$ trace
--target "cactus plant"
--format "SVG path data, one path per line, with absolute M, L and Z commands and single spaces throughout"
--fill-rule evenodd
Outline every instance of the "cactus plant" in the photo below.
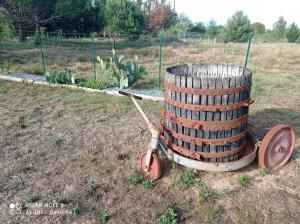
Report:
M 124 55 L 117 55 L 114 49 L 112 51 L 112 57 L 111 55 L 110 60 L 107 64 L 99 55 L 96 60 L 100 63 L 100 67 L 99 70 L 110 79 L 115 79 L 121 89 L 126 88 L 127 88 L 132 84 L 135 82 L 144 75 L 147 75 L 148 73 L 145 67 L 139 65 L 138 62 L 138 57 L 139 56 L 135 55 L 133 61 L 129 60 L 128 59 L 126 64 Z

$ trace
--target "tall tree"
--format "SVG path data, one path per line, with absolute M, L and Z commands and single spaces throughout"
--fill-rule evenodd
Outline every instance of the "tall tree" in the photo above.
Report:
M 219 33 L 220 35 L 220 30 L 218 25 L 217 24 L 215 20 L 211 19 L 212 20 L 208 21 L 207 26 L 207 31 L 206 31 L 209 37 L 216 37 Z
M 287 28 L 287 23 L 283 16 L 281 16 L 273 25 L 273 31 L 278 38 L 282 38 L 285 36 L 286 26 Z
M 141 9 L 136 2 L 128 0 L 107 0 L 105 8 L 106 31 L 112 35 L 115 35 L 119 33 L 140 34 L 144 26 L 144 18 Z
M 150 18 L 149 19 L 148 23 L 148 27 L 151 32 L 155 34 L 158 34 L 161 29 L 165 29 L 169 28 L 176 23 L 177 14 L 172 10 L 171 6 L 164 1 L 158 2 L 160 1 L 154 1 L 151 6 Z
M 226 41 L 243 42 L 247 41 L 248 39 L 251 35 L 251 24 L 249 18 L 241 11 L 237 11 L 227 22 L 225 29 L 225 37 Z
M 251 24 L 251 28 L 253 32 L 253 34 L 264 34 L 266 31 L 265 25 L 259 22 L 256 22 Z
M 12 37 L 14 32 L 12 23 L 10 19 L 9 18 L 8 13 L 6 9 L 0 6 L 0 38 L 3 37 Z

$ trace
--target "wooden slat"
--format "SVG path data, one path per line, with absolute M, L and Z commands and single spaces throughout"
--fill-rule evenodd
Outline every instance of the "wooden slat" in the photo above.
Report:
M 201 88 L 206 89 L 208 89 L 208 72 L 207 68 L 204 68 L 205 71 L 206 69 L 206 77 L 204 77 L 204 74 L 202 75 L 201 80 Z M 201 98 L 201 105 L 207 105 L 207 103 L 208 97 L 206 95 L 202 95 Z M 203 111 L 200 111 L 200 119 L 203 120 L 207 120 L 207 112 Z M 209 131 L 205 130 L 202 131 L 203 136 L 201 137 L 205 138 L 209 138 Z M 202 148 L 204 152 L 209 152 L 209 146 L 207 145 L 203 145 Z M 204 161 L 209 161 L 206 159 L 204 159 Z

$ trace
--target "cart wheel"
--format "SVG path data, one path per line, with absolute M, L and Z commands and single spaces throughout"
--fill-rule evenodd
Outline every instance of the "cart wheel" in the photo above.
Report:
M 145 164 L 147 153 L 148 152 L 144 152 L 140 158 L 139 169 L 143 172 L 153 180 L 156 180 L 160 178 L 162 171 L 162 166 L 161 161 L 158 156 L 156 152 L 152 153 L 150 163 L 149 169 L 147 173 L 145 173 Z
M 272 128 L 266 135 L 261 143 L 258 156 L 259 160 L 259 165 L 266 170 L 270 170 L 278 168 L 286 164 L 290 158 L 295 148 L 295 140 L 296 138 L 294 129 L 291 128 L 286 125 L 279 124 Z

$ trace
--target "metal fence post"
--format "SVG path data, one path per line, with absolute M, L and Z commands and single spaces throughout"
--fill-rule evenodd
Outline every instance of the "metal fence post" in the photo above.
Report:
M 44 56 L 43 47 L 42 39 L 40 34 L 39 32 L 39 36 L 40 48 L 40 54 L 43 68 L 44 72 L 45 75 L 46 73 L 46 69 Z
M 160 90 L 161 84 L 160 85 L 161 81 L 162 65 L 162 56 L 163 40 L 163 31 L 161 31 L 160 34 L 160 50 L 159 61 L 159 65 L 158 80 L 158 87 Z
M 0 62 L 1 72 L 5 71 L 4 70 L 4 61 L 2 57 L 2 48 L 3 50 L 2 43 L 2 39 L 0 35 Z
M 246 56 L 244 67 L 245 69 L 247 66 L 249 57 L 251 44 L 252 38 L 252 36 L 250 36 L 248 43 L 247 51 Z
M 95 35 L 93 32 L 92 37 L 92 55 L 93 71 L 93 79 L 96 80 L 96 63 L 95 48 Z

